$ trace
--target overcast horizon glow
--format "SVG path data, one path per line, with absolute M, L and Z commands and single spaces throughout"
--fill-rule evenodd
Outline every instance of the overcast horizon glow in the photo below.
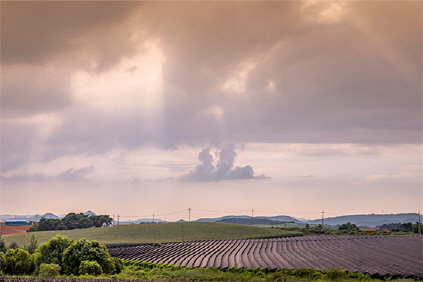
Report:
M 1 3 L 1 214 L 62 214 L 91 210 L 98 214 L 147 217 L 153 214 L 171 221 L 188 218 L 187 208 L 192 207 L 191 219 L 229 215 L 250 215 L 252 210 L 256 216 L 286 215 L 314 219 L 320 217 L 323 209 L 327 216 L 374 213 L 401 213 L 422 211 L 422 3 L 418 1 L 221 1 L 178 2 L 100 1 L 6 1 Z

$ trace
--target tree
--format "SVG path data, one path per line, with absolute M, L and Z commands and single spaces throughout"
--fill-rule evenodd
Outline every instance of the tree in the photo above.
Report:
M 34 253 L 34 257 L 35 273 L 38 274 L 40 270 L 40 265 L 44 263 L 45 264 L 56 264 L 60 266 L 63 271 L 62 263 L 64 251 L 72 244 L 73 240 L 66 236 L 58 234 L 47 242 L 40 245 Z
M 360 231 L 360 228 L 354 224 L 351 224 L 350 222 L 346 222 L 348 223 L 343 224 L 338 227 L 338 230 L 351 231 Z
M 30 274 L 33 270 L 33 262 L 32 257 L 27 251 L 17 248 L 19 249 L 9 249 L 4 255 L 4 259 L 1 267 L 3 272 L 7 274 L 14 275 Z
M 420 226 L 420 232 L 423 232 L 423 225 L 421 223 L 417 222 L 415 222 L 417 223 L 413 225 L 413 232 L 415 233 L 419 233 L 419 224 Z
M 69 246 L 65 251 L 63 255 L 63 263 L 64 273 L 68 275 L 78 275 L 80 266 L 82 261 L 93 261 L 98 263 L 101 267 L 104 273 L 108 273 L 110 274 L 116 272 L 115 264 L 113 259 L 108 252 L 106 246 L 102 244 L 97 241 L 91 241 L 84 239 L 80 239 Z
M 3 240 L 0 236 L 0 252 L 1 252 L 5 253 L 7 250 L 7 249 L 4 239 Z
M 97 261 L 88 261 L 84 260 L 86 261 L 81 261 L 79 268 L 79 274 L 82 275 L 101 275 L 103 272 L 102 268 Z
M 94 216 L 90 216 L 91 221 L 92 220 L 94 228 L 95 227 L 101 227 L 104 225 L 108 226 L 112 224 L 113 219 L 108 215 L 92 215 Z
M 49 219 L 42 217 L 39 222 L 38 225 L 37 231 L 46 231 L 55 230 L 56 226 L 60 223 L 60 219 Z
M 31 238 L 29 245 L 24 244 L 24 249 L 30 253 L 31 254 L 33 254 L 37 248 L 38 246 L 37 240 L 36 240 L 34 235 L 32 235 Z
M 19 247 L 18 243 L 14 241 L 12 241 L 9 246 L 8 249 L 18 249 Z

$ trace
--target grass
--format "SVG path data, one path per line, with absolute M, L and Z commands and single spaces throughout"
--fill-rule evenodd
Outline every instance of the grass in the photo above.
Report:
M 301 236 L 302 232 L 275 229 L 235 224 L 207 222 L 187 222 L 183 223 L 138 224 L 130 225 L 122 225 L 107 227 L 82 229 L 53 231 L 31 232 L 31 233 L 7 235 L 2 236 L 8 246 L 14 240 L 21 248 L 24 244 L 28 244 L 33 234 L 38 243 L 46 242 L 59 233 L 76 240 L 83 238 L 90 240 L 96 240 L 108 245 L 125 244 L 155 243 L 172 242 L 177 242 L 182 241 L 182 228 L 184 229 L 184 241 L 207 240 L 244 239 L 297 236 Z

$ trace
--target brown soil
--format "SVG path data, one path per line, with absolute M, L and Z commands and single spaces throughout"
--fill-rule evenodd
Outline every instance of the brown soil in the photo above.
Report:
M 10 225 L 1 225 L 0 228 L 0 234 L 3 235 L 18 234 L 22 233 L 26 233 L 26 230 L 30 227 L 32 226 L 28 225 L 16 226 Z

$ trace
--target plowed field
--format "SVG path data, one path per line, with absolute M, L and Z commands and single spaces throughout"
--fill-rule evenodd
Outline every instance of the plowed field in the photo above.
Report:
M 26 233 L 26 230 L 32 226 L 26 225 L 20 225 L 22 226 L 16 225 L 17 226 L 9 225 L 1 225 L 0 228 L 0 234 L 3 235 L 17 234 Z
M 155 246 L 151 244 L 147 244 L 128 246 L 110 247 L 109 251 L 111 255 L 122 259 L 198 267 L 215 267 L 226 268 L 230 267 L 247 268 L 290 269 L 308 268 L 313 269 L 325 269 L 336 268 L 356 272 L 367 273 L 373 276 L 391 276 L 423 278 L 422 267 L 423 263 L 422 254 L 422 236 L 414 235 L 393 236 L 321 236 L 299 237 L 267 239 L 239 240 L 216 240 L 169 243 L 165 243 L 160 246 Z

